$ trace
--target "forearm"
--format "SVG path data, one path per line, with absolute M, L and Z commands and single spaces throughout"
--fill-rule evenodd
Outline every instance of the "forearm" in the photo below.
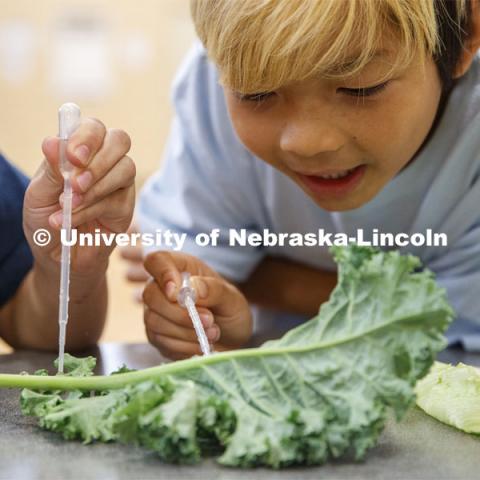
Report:
M 257 267 L 248 280 L 239 286 L 241 290 L 246 296 L 250 303 L 271 309 L 310 316 L 316 315 L 321 304 L 329 298 L 331 292 L 336 285 L 337 273 L 317 269 L 297 262 L 275 257 L 266 257 Z
M 56 350 L 58 342 L 59 270 L 36 264 L 21 284 L 14 298 L 3 309 L 1 313 L 3 320 L 2 334 L 6 341 L 14 348 L 30 348 L 46 350 Z M 71 277 L 70 290 L 69 318 L 66 341 L 66 348 L 70 350 L 78 350 L 94 344 L 98 341 L 104 326 L 107 307 L 107 284 L 103 267 L 102 272 L 83 276 L 73 273 Z

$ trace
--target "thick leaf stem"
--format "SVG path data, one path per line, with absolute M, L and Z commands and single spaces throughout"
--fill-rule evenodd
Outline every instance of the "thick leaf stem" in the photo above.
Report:
M 263 347 L 222 352 L 207 356 L 192 358 L 132 372 L 107 376 L 73 377 L 59 375 L 53 376 L 41 376 L 17 374 L 0 374 L 0 388 L 25 388 L 41 390 L 102 390 L 122 388 L 130 384 L 138 383 L 170 374 L 178 374 L 182 372 L 198 369 L 221 362 L 235 359 L 272 356 L 286 354 L 292 354 L 337 346 L 347 343 L 376 332 L 385 328 L 390 328 L 395 323 L 411 322 L 418 318 L 424 317 L 426 313 L 420 313 L 415 315 L 397 318 L 381 324 L 376 325 L 368 330 L 333 341 L 315 343 L 300 347 L 296 345 L 285 347 Z M 437 311 L 429 312 L 434 318 Z

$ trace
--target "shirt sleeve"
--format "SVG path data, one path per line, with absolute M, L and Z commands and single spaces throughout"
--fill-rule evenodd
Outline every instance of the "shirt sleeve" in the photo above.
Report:
M 460 344 L 465 350 L 480 352 L 480 215 L 477 208 L 480 203 L 480 180 L 477 180 L 470 188 L 446 218 L 442 230 L 448 233 L 449 245 L 447 250 L 442 254 L 431 260 L 427 265 L 436 275 L 437 282 L 446 289 L 449 301 L 455 311 L 456 318 L 446 334 L 450 345 Z
M 23 229 L 22 215 L 24 194 L 29 181 L 28 178 L 6 161 L 4 157 L 0 154 L 0 306 L 4 305 L 14 294 L 25 276 L 32 267 L 33 259 L 29 246 L 24 236 Z
M 262 200 L 259 195 L 254 163 L 256 159 L 240 144 L 233 130 L 227 113 L 222 89 L 219 85 L 215 67 L 208 61 L 202 47 L 197 45 L 186 60 L 174 84 L 173 97 L 175 116 L 165 152 L 163 166 L 145 185 L 140 195 L 136 215 L 142 232 L 154 233 L 168 231 L 186 235 L 186 240 L 182 250 L 198 257 L 221 274 L 234 281 L 244 281 L 263 256 L 263 251 L 257 247 L 229 246 L 228 235 L 230 228 L 245 229 L 249 233 L 257 231 L 262 222 Z M 217 246 L 199 246 L 195 239 L 199 233 L 210 233 L 213 229 L 220 229 L 220 235 Z M 158 243 L 146 251 L 172 248 Z

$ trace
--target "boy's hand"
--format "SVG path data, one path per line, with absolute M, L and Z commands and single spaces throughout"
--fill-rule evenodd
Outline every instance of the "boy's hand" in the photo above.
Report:
M 207 336 L 214 349 L 219 350 L 238 348 L 244 345 L 252 334 L 252 318 L 249 305 L 243 294 L 235 287 L 195 257 L 181 253 L 163 251 L 150 254 L 146 259 L 145 264 L 146 269 L 153 277 L 145 289 L 143 296 L 146 308 L 144 318 L 148 340 L 166 356 L 173 359 L 179 359 L 201 354 L 196 334 L 186 309 L 182 308 L 177 302 L 177 297 L 181 284 L 181 272 L 190 271 L 192 285 L 196 292 L 196 305 Z
M 99 120 L 88 118 L 83 121 L 67 142 L 67 157 L 74 167 L 72 179 L 73 198 L 72 228 L 76 228 L 79 232 L 94 232 L 98 229 L 103 233 L 117 233 L 126 231 L 132 219 L 135 197 L 135 166 L 132 160 L 126 155 L 130 148 L 130 138 L 124 131 L 116 129 L 107 129 Z M 57 268 L 61 255 L 60 231 L 62 223 L 62 196 L 64 180 L 59 168 L 59 138 L 49 137 L 44 140 L 42 147 L 45 159 L 32 180 L 26 192 L 24 204 L 24 231 L 37 263 L 49 268 Z M 86 275 L 104 273 L 110 252 L 115 247 L 103 245 L 99 247 L 79 246 L 72 246 L 72 274 Z M 51 240 L 46 246 L 38 246 L 34 241 L 33 234 L 38 229 L 47 229 L 51 235 Z

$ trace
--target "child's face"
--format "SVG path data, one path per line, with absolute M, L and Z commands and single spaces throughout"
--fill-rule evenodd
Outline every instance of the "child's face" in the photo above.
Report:
M 396 75 L 383 86 L 381 79 L 387 71 L 388 52 L 379 55 L 357 76 L 348 81 L 313 79 L 292 84 L 256 98 L 251 96 L 241 99 L 235 92 L 225 89 L 227 103 L 235 130 L 246 147 L 257 156 L 289 176 L 321 207 L 331 212 L 358 208 L 373 198 L 414 156 L 424 141 L 434 121 L 441 95 L 441 85 L 433 59 L 428 59 L 425 66 L 416 59 L 409 67 Z

